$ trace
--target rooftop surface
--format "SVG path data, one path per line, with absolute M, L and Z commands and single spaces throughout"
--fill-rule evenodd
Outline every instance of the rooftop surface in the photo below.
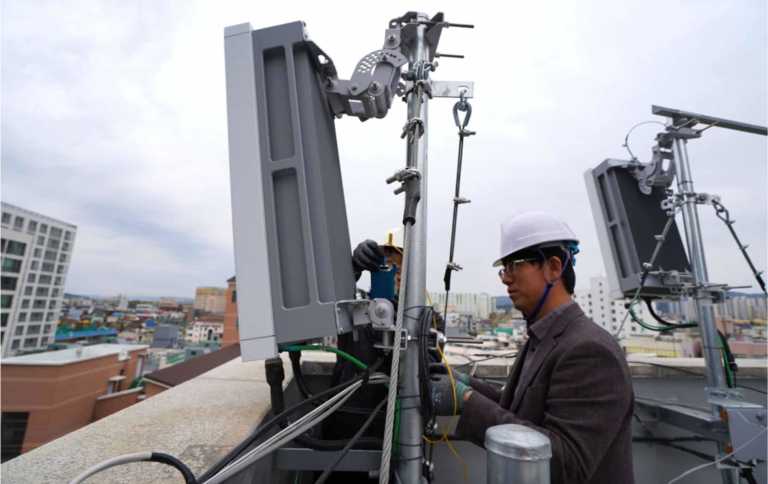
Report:
M 4 481 L 22 484 L 66 482 L 90 466 L 120 455 L 143 451 L 166 452 L 179 458 L 198 476 L 249 435 L 270 410 L 270 390 L 265 378 L 263 361 L 243 362 L 239 356 L 221 366 L 2 464 L 1 470 Z M 643 363 L 671 364 L 672 359 L 647 357 L 632 366 L 637 395 L 701 404 L 704 397 L 704 378 L 682 375 L 666 368 L 657 368 Z M 93 482 L 112 483 L 176 483 L 183 481 L 174 469 L 155 463 L 134 463 L 107 470 L 99 475 Z M 669 449 L 659 448 L 659 454 L 644 454 L 636 449 L 636 461 L 648 463 L 650 459 L 680 459 L 679 464 L 666 470 L 670 475 L 663 481 L 660 475 L 642 476 L 659 466 L 636 467 L 637 483 L 665 482 L 685 468 L 703 463 L 695 459 L 686 461 L 685 454 L 669 456 Z M 445 447 L 438 446 L 437 452 L 446 454 L 438 471 L 438 483 L 463 482 L 462 469 Z M 468 442 L 456 442 L 457 447 L 470 464 L 471 472 L 480 471 L 483 476 L 472 476 L 471 482 L 484 482 L 484 451 Z M 312 374 L 323 369 L 328 370 L 336 359 L 332 354 L 308 352 L 303 357 L 305 373 Z M 513 358 L 479 361 L 475 367 L 478 374 L 494 375 L 506 371 Z M 752 368 L 762 380 L 753 379 L 749 384 L 765 389 L 766 361 L 739 360 L 740 368 Z M 701 475 L 703 483 L 720 482 L 715 471 Z M 287 385 L 292 379 L 291 365 L 284 353 L 283 358 Z M 684 363 L 703 369 L 703 359 Z M 451 357 L 452 361 L 457 365 L 467 362 L 465 357 Z M 764 395 L 754 394 L 746 397 L 762 399 Z
M 9 365 L 48 366 L 59 366 L 102 357 L 112 355 L 118 355 L 122 352 L 127 352 L 148 349 L 149 345 L 109 344 L 100 344 L 96 345 L 52 351 L 12 357 L 2 359 L 2 365 Z

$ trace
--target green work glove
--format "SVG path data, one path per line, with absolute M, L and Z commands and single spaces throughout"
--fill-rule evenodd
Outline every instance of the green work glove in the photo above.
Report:
M 448 373 L 446 366 L 440 362 L 435 363 L 430 363 L 429 370 L 431 375 L 447 375 Z M 469 386 L 471 377 L 467 374 L 456 370 L 452 368 L 451 372 L 454 378 L 455 379 Z
M 445 416 L 454 415 L 454 400 L 453 389 L 448 375 L 438 375 L 434 374 L 430 377 L 431 389 L 431 396 L 434 410 L 436 415 Z M 463 411 L 464 398 L 467 392 L 471 391 L 471 387 L 460 380 L 455 378 L 454 372 L 454 379 L 456 392 L 455 399 L 456 397 L 455 413 L 459 414 Z

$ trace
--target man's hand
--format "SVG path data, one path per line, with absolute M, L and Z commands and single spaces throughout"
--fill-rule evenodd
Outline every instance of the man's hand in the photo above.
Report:
M 434 374 L 430 376 L 431 390 L 431 396 L 434 409 L 436 415 L 445 416 L 454 415 L 454 408 L 456 409 L 455 414 L 460 414 L 463 408 L 464 403 L 471 392 L 471 388 L 460 380 L 454 378 L 455 386 L 455 407 L 454 404 L 454 396 L 453 389 L 448 375 L 440 375 Z
M 357 245 L 352 254 L 353 269 L 358 280 L 363 270 L 368 270 L 373 272 L 378 271 L 379 266 L 383 263 L 385 258 L 378 245 L 374 240 L 368 239 Z
M 430 363 L 429 370 L 431 375 L 448 375 L 448 370 L 444 363 L 440 362 L 435 363 Z M 468 386 L 470 385 L 470 376 L 467 374 L 451 368 L 451 372 L 455 380 L 460 381 L 464 384 Z

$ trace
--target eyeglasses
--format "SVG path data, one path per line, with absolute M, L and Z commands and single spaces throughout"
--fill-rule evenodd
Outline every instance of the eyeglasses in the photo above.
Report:
M 521 258 L 519 259 L 513 259 L 508 261 L 504 263 L 504 267 L 498 271 L 498 275 L 502 280 L 506 277 L 512 277 L 516 272 L 523 264 L 537 261 L 540 259 L 534 258 Z

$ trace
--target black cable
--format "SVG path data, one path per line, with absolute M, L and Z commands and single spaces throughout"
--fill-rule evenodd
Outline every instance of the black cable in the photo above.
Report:
M 301 354 L 300 350 L 295 352 L 289 352 L 289 357 L 291 361 L 292 368 L 295 381 L 300 392 L 304 398 L 312 398 L 312 394 L 309 389 L 305 382 L 304 377 L 301 366 Z
M 746 481 L 747 479 L 748 484 L 757 484 L 757 481 L 754 475 L 754 470 L 750 467 L 745 467 L 740 470 L 740 477 L 743 477 Z
M 673 442 L 668 439 L 646 438 L 632 438 L 633 442 L 639 442 L 652 443 L 676 449 L 687 453 L 695 456 L 703 460 L 712 462 L 718 458 L 715 456 L 711 455 L 682 446 L 674 444 Z
M 361 439 L 363 434 L 373 422 L 378 414 L 386 403 L 386 399 L 382 399 L 380 403 L 375 407 L 368 418 L 357 432 L 348 441 L 338 454 L 335 460 L 326 467 L 321 475 L 315 482 L 315 484 L 323 484 L 328 478 L 336 467 L 343 459 L 352 447 Z
M 358 377 L 325 390 L 295 404 L 273 417 L 253 431 L 251 435 L 244 440 L 229 452 L 220 460 L 208 469 L 204 474 L 200 476 L 199 481 L 203 482 L 209 479 L 218 473 L 227 465 L 235 459 L 245 450 L 265 435 L 270 430 L 288 417 L 304 407 L 307 404 L 322 398 L 329 397 L 353 384 L 363 380 L 365 376 L 358 376 Z M 383 358 L 369 367 L 368 372 L 374 372 L 383 361 Z
M 749 386 L 748 386 L 741 384 L 737 384 L 736 387 L 750 390 L 764 395 L 768 395 L 768 392 Z
M 652 304 L 652 300 L 649 298 L 643 298 L 651 315 L 656 321 L 663 325 L 668 326 L 676 326 L 678 323 L 672 323 L 660 317 L 656 312 Z
M 171 455 L 159 452 L 152 452 L 151 456 L 148 461 L 162 463 L 176 468 L 183 476 L 186 484 L 197 484 L 198 482 L 189 467 L 175 457 Z

